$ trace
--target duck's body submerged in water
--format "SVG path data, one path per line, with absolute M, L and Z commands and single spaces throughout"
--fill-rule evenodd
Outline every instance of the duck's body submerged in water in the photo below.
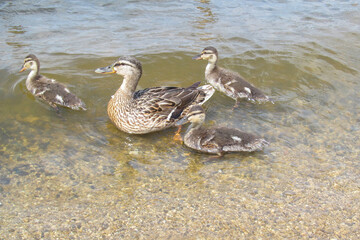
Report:
M 29 54 L 24 60 L 24 63 L 20 71 L 21 72 L 30 69 L 31 71 L 28 76 L 26 80 L 26 86 L 29 91 L 36 97 L 40 98 L 46 102 L 52 107 L 58 110 L 58 106 L 66 107 L 70 108 L 74 110 L 86 110 L 85 103 L 75 95 L 71 93 L 69 89 L 64 85 L 56 81 L 57 80 L 47 78 L 39 74 L 40 68 L 40 63 L 37 57 L 33 54 Z
M 178 125 L 190 120 L 191 124 L 187 130 L 183 139 L 185 145 L 190 148 L 194 149 L 198 151 L 222 156 L 226 153 L 231 152 L 250 152 L 260 150 L 269 144 L 264 138 L 232 128 L 222 127 L 207 127 L 202 125 L 205 119 L 205 112 L 201 106 L 194 106 L 190 108 L 187 117 L 177 123 Z
M 174 126 L 177 121 L 183 118 L 187 115 L 190 106 L 199 104 L 201 105 L 211 97 L 215 90 L 210 85 L 206 85 L 199 87 L 200 82 L 196 83 L 191 86 L 186 88 L 172 87 L 158 87 L 148 88 L 143 90 L 135 91 L 142 74 L 142 66 L 139 61 L 132 57 L 121 57 L 115 63 L 107 67 L 95 69 L 96 73 L 116 73 L 123 76 L 123 81 L 120 87 L 112 97 L 109 102 L 107 107 L 107 111 L 110 119 L 119 130 L 132 134 L 144 134 L 168 128 Z
M 264 102 L 271 101 L 269 97 L 265 95 L 262 91 L 255 87 L 247 81 L 237 73 L 217 66 L 218 56 L 218 52 L 216 48 L 212 47 L 206 47 L 200 54 L 193 57 L 193 59 L 198 60 L 203 59 L 208 61 L 205 72 L 205 80 L 221 92 L 232 98 L 236 101 L 235 108 L 238 104 L 238 99 L 245 98 L 251 101 Z

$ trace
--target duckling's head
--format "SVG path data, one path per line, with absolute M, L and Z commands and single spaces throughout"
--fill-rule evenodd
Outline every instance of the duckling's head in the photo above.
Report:
M 29 54 L 29 55 L 25 57 L 24 62 L 20 71 L 21 72 L 22 72 L 28 69 L 34 70 L 38 70 L 40 67 L 40 63 L 37 57 L 33 54 Z
M 125 57 L 121 57 L 114 63 L 106 67 L 96 69 L 95 72 L 98 73 L 105 73 L 103 74 L 111 73 L 115 73 L 122 76 L 140 75 L 141 77 L 142 71 L 142 67 L 141 62 L 134 58 L 135 57 L 123 56 Z
M 189 111 L 185 117 L 177 122 L 176 125 L 182 125 L 188 122 L 190 122 L 194 124 L 200 124 L 204 122 L 205 120 L 205 112 L 203 108 L 199 105 L 193 105 L 189 110 Z
M 199 60 L 203 59 L 204 60 L 208 60 L 210 62 L 215 63 L 217 61 L 218 57 L 218 53 L 217 49 L 211 46 L 204 48 L 201 53 L 202 54 L 197 55 L 192 58 L 195 60 Z

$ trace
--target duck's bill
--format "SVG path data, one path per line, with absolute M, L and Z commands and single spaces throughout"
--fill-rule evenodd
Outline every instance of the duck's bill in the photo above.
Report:
M 199 55 L 197 55 L 191 58 L 194 60 L 201 60 L 202 58 L 200 53 Z
M 100 73 L 105 74 L 115 73 L 114 69 L 113 69 L 112 65 L 109 66 L 101 68 L 97 68 L 95 71 L 96 73 Z
M 188 121 L 188 117 L 185 117 L 181 119 L 175 123 L 176 126 L 180 126 L 186 124 Z
M 26 70 L 27 68 L 24 66 L 23 65 L 19 71 L 20 72 L 22 72 Z

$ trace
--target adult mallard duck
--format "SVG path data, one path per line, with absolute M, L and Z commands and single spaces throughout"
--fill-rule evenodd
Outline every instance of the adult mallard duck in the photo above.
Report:
M 183 139 L 185 145 L 190 148 L 203 152 L 213 154 L 217 154 L 221 156 L 228 152 L 250 152 L 260 150 L 264 147 L 269 144 L 264 138 L 232 128 L 222 127 L 206 127 L 202 125 L 205 119 L 205 112 L 201 106 L 196 105 L 191 107 L 186 117 L 176 123 L 178 124 L 182 124 L 190 120 L 191 124 L 187 130 Z
M 58 106 L 67 107 L 76 110 L 86 110 L 85 103 L 75 95 L 71 93 L 69 89 L 62 84 L 57 82 L 56 80 L 47 78 L 39 74 L 40 67 L 40 63 L 37 57 L 33 54 L 29 54 L 25 59 L 20 72 L 22 72 L 28 69 L 32 69 L 28 76 L 26 80 L 26 87 L 34 96 L 39 98 L 43 100 L 58 111 Z
M 216 48 L 210 46 L 203 49 L 201 54 L 194 56 L 193 59 L 198 60 L 203 59 L 208 61 L 205 72 L 205 80 L 213 86 L 218 90 L 224 93 L 228 96 L 236 100 L 235 107 L 237 107 L 239 98 L 246 98 L 251 101 L 265 102 L 270 101 L 270 98 L 267 96 L 260 90 L 248 82 L 242 77 L 237 73 L 217 66 L 218 56 L 218 52 Z
M 197 104 L 202 104 L 210 98 L 215 91 L 210 85 L 206 85 L 199 87 L 200 82 L 196 83 L 191 86 L 186 88 L 172 87 L 156 87 L 135 91 L 142 74 L 142 65 L 138 60 L 132 57 L 120 57 L 117 61 L 109 66 L 102 68 L 95 69 L 95 73 L 116 73 L 123 76 L 123 81 L 120 87 L 111 98 L 107 107 L 107 111 L 110 119 L 119 130 L 132 134 L 143 134 L 161 130 L 175 125 L 176 122 L 186 116 L 190 106 Z

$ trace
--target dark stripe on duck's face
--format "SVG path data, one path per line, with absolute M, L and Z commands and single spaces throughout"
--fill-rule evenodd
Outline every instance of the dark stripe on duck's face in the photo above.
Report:
M 202 51 L 202 53 L 193 57 L 192 59 L 197 60 L 205 59 L 202 57 L 206 57 L 204 56 L 214 54 L 214 52 L 210 50 L 206 51 Z
M 202 52 L 202 55 L 214 54 L 214 52 L 210 51 L 206 51 Z
M 209 46 L 209 47 L 204 48 L 202 52 L 205 53 L 203 52 L 208 52 L 212 53 L 217 54 L 217 49 L 213 47 Z
M 114 67 L 125 66 L 129 66 L 133 68 L 138 68 L 137 64 L 135 63 L 133 63 L 129 61 L 118 61 L 120 62 L 116 62 L 113 66 Z
M 106 67 L 100 68 L 98 68 L 94 71 L 97 73 L 103 73 L 107 74 L 110 73 L 114 73 L 116 72 L 114 68 L 116 67 L 125 66 L 129 66 L 133 68 L 137 67 L 132 64 L 133 63 L 127 62 L 117 62 L 112 65 Z
M 192 117 L 197 115 L 204 114 L 204 112 L 200 110 L 197 110 L 189 113 L 189 117 Z
M 128 63 L 120 62 L 122 63 L 116 63 L 115 62 L 114 67 L 121 66 L 129 66 L 134 67 L 134 66 Z
M 142 66 L 140 62 L 141 61 L 139 61 L 133 57 L 125 56 L 121 57 L 118 60 L 114 65 L 118 63 L 125 66 L 126 65 L 130 66 L 134 69 L 135 69 L 140 72 L 140 76 L 142 73 Z

